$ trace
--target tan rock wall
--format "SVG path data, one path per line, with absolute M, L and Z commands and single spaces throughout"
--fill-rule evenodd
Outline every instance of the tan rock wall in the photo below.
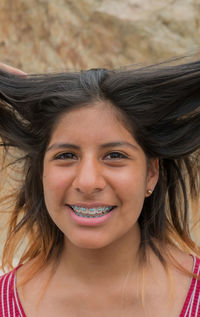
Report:
M 0 60 L 19 67 L 28 72 L 39 72 L 61 70 L 68 68 L 115 67 L 137 63 L 152 63 L 196 50 L 200 44 L 200 4 L 199 0 L 122 0 L 78 0 L 74 1 L 64 0 L 0 0 Z

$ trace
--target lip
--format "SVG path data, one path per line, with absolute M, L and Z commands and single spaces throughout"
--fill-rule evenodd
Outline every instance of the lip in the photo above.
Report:
M 75 213 L 69 206 L 70 205 L 66 205 L 66 209 L 71 217 L 72 221 L 76 224 L 84 226 L 88 226 L 92 227 L 93 226 L 97 226 L 104 223 L 108 221 L 111 216 L 112 218 L 113 213 L 115 212 L 115 208 L 108 213 L 103 216 L 96 218 L 86 218 L 78 216 Z M 89 205 L 92 206 L 93 207 L 85 207 L 85 206 L 89 204 L 85 204 L 84 207 L 86 208 L 90 208 L 94 207 L 96 205 L 92 204 Z M 97 207 L 100 206 L 99 203 Z M 82 206 L 84 205 L 82 204 L 80 205 Z M 80 206 L 79 205 L 75 204 L 78 206 Z
M 87 208 L 91 208 L 104 207 L 108 207 L 117 206 L 113 204 L 113 205 L 105 203 L 99 202 L 88 203 L 84 202 L 79 202 L 77 203 L 73 203 L 67 204 L 65 205 L 71 206 L 75 206 Z

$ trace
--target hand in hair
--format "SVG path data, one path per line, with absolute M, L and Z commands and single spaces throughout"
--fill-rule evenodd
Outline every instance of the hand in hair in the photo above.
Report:
M 0 69 L 1 69 L 8 72 L 18 75 L 26 75 L 24 76 L 28 75 L 26 73 L 19 69 L 8 65 L 0 62 Z

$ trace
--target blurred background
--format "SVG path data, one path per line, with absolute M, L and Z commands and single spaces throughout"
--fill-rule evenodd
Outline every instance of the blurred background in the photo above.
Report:
M 82 69 L 100 67 L 111 68 L 138 63 L 147 64 L 154 63 L 177 56 L 184 55 L 198 50 L 200 45 L 200 0 L 194 0 L 27 0 L 0 0 L 0 61 L 20 68 L 29 73 L 56 71 L 67 69 Z
M 200 38 L 200 0 L 194 0 L 27 0 L 0 0 L 0 61 L 19 68 L 28 73 L 38 73 L 68 70 L 76 70 L 99 67 L 108 68 L 116 68 L 136 64 L 146 65 L 163 61 L 174 57 L 194 54 L 199 56 Z M 8 194 L 11 187 L 14 182 L 5 175 L 5 180 L 1 174 L 1 189 Z M 1 203 L 0 227 L 1 233 L 6 217 L 6 208 Z M 0 241 L 0 252 L 3 245 L 4 237 L 3 234 Z

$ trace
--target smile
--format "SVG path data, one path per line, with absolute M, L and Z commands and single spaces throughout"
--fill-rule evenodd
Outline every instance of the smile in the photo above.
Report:
M 96 218 L 101 217 L 109 213 L 116 206 L 101 206 L 93 208 L 89 208 L 73 205 L 68 205 L 74 212 L 77 216 L 87 218 Z

